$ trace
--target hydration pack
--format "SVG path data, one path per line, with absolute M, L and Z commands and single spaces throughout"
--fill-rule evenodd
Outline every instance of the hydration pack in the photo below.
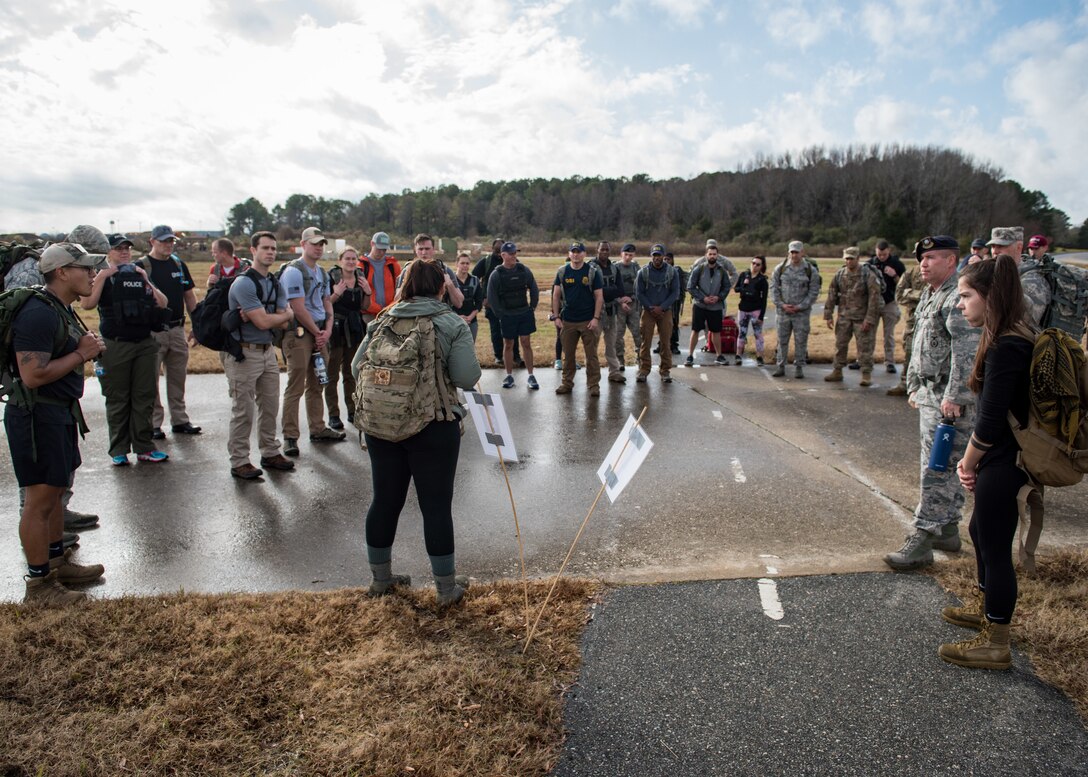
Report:
M 1055 327 L 1068 333 L 1078 340 L 1085 335 L 1086 316 L 1088 318 L 1088 270 L 1057 262 L 1047 254 L 1041 262 L 1021 262 L 1020 275 L 1033 271 L 1039 271 L 1046 280 L 1051 292 L 1051 301 L 1044 314 L 1040 326 L 1045 329 Z

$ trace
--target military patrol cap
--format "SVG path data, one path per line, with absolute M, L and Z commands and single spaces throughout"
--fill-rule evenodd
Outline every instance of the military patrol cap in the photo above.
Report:
M 992 246 L 1007 246 L 1019 242 L 1023 243 L 1023 227 L 996 227 L 992 229 L 991 238 L 987 245 Z
M 516 253 L 518 249 L 515 243 L 510 241 L 502 243 L 500 250 L 501 253 Z
M 927 236 L 917 243 L 915 251 L 916 258 L 920 258 L 924 253 L 935 250 L 944 250 L 959 251 L 959 245 L 954 237 L 946 235 L 938 235 L 936 236 Z
M 87 252 L 95 258 L 97 264 L 105 264 L 107 255 L 111 246 L 106 236 L 96 227 L 89 225 L 77 225 L 68 235 L 65 242 L 82 246 Z
M 43 275 L 59 268 L 69 266 L 88 267 L 93 268 L 98 265 L 100 259 L 99 255 L 90 254 L 79 244 L 65 242 L 51 245 L 42 252 L 39 262 L 39 270 Z
M 305 243 L 316 244 L 327 244 L 328 240 L 320 229 L 316 227 L 308 227 L 302 231 L 301 241 Z
M 858 247 L 849 247 L 844 249 L 842 259 L 851 258 L 857 259 L 859 256 L 859 251 Z
M 651 247 L 650 256 L 659 255 L 665 255 L 665 246 L 662 244 L 655 244 Z
M 373 234 L 371 241 L 375 248 L 384 249 L 388 250 L 391 246 L 391 240 L 388 234 L 382 231 L 380 231 Z
M 788 245 L 788 252 L 796 252 L 800 253 L 803 252 L 804 244 L 800 241 L 791 241 Z
M 634 253 L 636 250 L 636 246 L 631 243 L 627 243 L 622 246 L 621 252 L 629 252 Z
M 718 248 L 717 240 L 713 239 L 707 239 L 705 248 Z
M 584 244 L 580 242 L 572 242 L 569 248 L 569 252 L 585 253 L 586 249 Z
M 1044 235 L 1038 234 L 1031 237 L 1028 243 L 1028 248 L 1036 248 L 1049 245 L 1047 238 Z

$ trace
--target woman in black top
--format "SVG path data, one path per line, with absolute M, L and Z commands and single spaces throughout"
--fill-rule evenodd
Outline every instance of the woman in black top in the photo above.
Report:
M 1017 492 L 1027 483 L 1027 474 L 1016 465 L 1019 449 L 1008 420 L 1009 411 L 1022 423 L 1027 419 L 1029 400 L 1029 377 L 1035 334 L 1025 318 L 1026 309 L 1016 261 L 1004 253 L 993 260 L 967 266 L 958 278 L 959 308 L 970 325 L 983 327 L 969 386 L 978 396 L 976 425 L 964 455 L 957 468 L 961 484 L 976 496 L 969 530 L 976 552 L 978 592 L 966 606 L 945 608 L 941 616 L 950 623 L 982 630 L 971 640 L 941 645 L 938 653 L 946 661 L 966 667 L 1004 669 L 1010 667 L 1009 630 L 1017 594 L 1016 576 L 1012 561 L 1012 546 L 1018 522 Z
M 763 366 L 764 340 L 762 329 L 766 311 L 769 286 L 766 274 L 766 261 L 764 256 L 754 256 L 751 262 L 751 269 L 742 272 L 739 276 L 734 290 L 740 295 L 738 321 L 738 336 L 735 360 L 736 365 L 742 364 L 742 357 L 746 344 L 748 324 L 751 323 L 756 348 L 757 364 Z
M 483 306 L 485 291 L 478 277 L 470 274 L 472 264 L 469 254 L 463 253 L 458 256 L 456 263 L 456 281 L 464 297 L 463 306 L 454 310 L 468 325 L 474 342 L 476 341 L 478 330 L 478 315 Z
M 329 279 L 334 321 L 332 334 L 329 343 L 328 382 L 325 387 L 324 395 L 329 415 L 329 427 L 338 430 L 344 429 L 344 425 L 340 418 L 340 404 L 338 392 L 338 382 L 343 381 L 349 423 L 353 421 L 354 415 L 353 398 L 355 392 L 356 382 L 351 370 L 351 361 L 366 331 L 361 314 L 368 308 L 371 289 L 362 270 L 358 268 L 358 251 L 353 247 L 347 246 L 338 254 L 339 265 L 330 268 Z

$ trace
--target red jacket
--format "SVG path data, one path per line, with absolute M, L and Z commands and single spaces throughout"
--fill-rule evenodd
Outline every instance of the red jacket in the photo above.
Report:
M 386 256 L 384 266 L 384 290 L 389 300 L 388 304 L 392 304 L 396 289 L 396 280 L 401 271 L 399 263 L 390 256 Z M 365 312 L 370 315 L 376 316 L 384 307 L 378 299 L 376 293 L 377 289 L 373 281 L 374 269 L 368 256 L 364 256 L 360 262 L 368 283 L 375 292 L 371 297 L 371 302 Z

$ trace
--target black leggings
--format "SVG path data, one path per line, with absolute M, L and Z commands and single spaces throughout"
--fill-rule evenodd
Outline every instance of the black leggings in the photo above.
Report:
M 996 464 L 978 469 L 975 491 L 975 502 L 969 530 L 975 549 L 979 586 L 985 590 L 985 612 L 990 621 L 999 624 L 1011 623 L 1017 595 L 1017 583 L 1012 558 L 1012 547 L 1018 523 L 1017 492 L 1028 481 L 1025 473 L 1013 464 Z
M 456 421 L 434 421 L 417 434 L 401 442 L 393 442 L 365 435 L 371 464 L 373 496 L 366 518 L 365 532 L 367 545 L 377 548 L 387 548 L 393 545 L 400 515 L 406 499 L 410 480 L 414 479 L 417 496 L 423 518 L 426 549 L 430 556 L 445 556 L 454 553 L 454 537 L 451 507 L 460 441 L 460 424 Z

